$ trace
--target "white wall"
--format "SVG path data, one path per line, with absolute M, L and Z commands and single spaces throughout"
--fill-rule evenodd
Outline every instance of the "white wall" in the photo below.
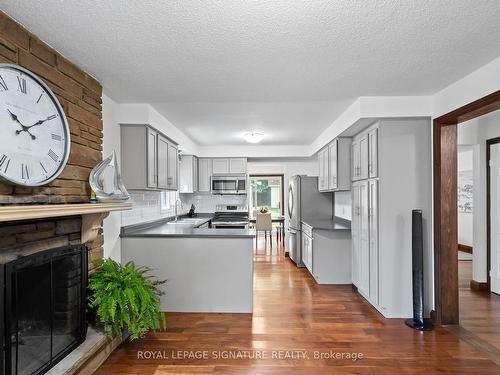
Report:
M 473 279 L 479 282 L 487 282 L 487 240 L 486 227 L 487 221 L 486 190 L 486 140 L 500 136 L 500 110 L 489 114 L 463 123 L 458 126 L 458 144 L 463 145 L 473 145 L 474 155 L 474 191 L 473 234 Z
M 184 194 L 180 194 L 180 198 L 182 202 L 184 211 L 188 212 L 192 203 L 195 205 L 195 213 L 215 213 L 217 205 L 233 205 L 248 206 L 248 195 L 213 195 L 208 192 L 201 192 L 203 193 Z
M 250 159 L 248 163 L 248 174 L 284 174 L 284 181 L 285 193 L 289 184 L 289 180 L 291 176 L 299 174 L 318 176 L 318 168 L 317 156 L 306 158 L 295 158 L 272 159 L 266 160 Z M 285 198 L 286 200 L 286 193 Z
M 500 59 L 500 57 L 496 59 L 480 68 L 431 96 L 432 110 L 432 117 L 436 118 L 490 94 L 496 91 L 500 90 Z
M 114 101 L 104 94 L 102 95 L 103 134 L 103 157 L 107 157 L 115 150 L 119 162 L 120 154 L 120 133 L 118 124 L 116 121 L 116 112 L 118 105 Z M 105 258 L 109 257 L 117 261 L 121 261 L 121 240 L 119 236 L 122 224 L 120 212 L 111 212 L 107 218 L 103 221 L 104 245 L 103 244 Z

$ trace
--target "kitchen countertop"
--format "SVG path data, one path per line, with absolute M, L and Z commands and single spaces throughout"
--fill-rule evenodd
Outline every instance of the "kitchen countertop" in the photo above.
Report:
M 196 215 L 192 218 L 197 218 L 201 220 L 195 224 L 191 223 L 181 224 L 167 224 L 173 219 L 164 219 L 153 222 L 122 227 L 120 237 L 124 238 L 131 237 L 187 237 L 222 238 L 251 238 L 255 237 L 255 230 L 249 229 L 223 229 L 201 228 L 194 228 L 194 226 L 202 225 L 212 219 L 214 215 L 201 213 Z M 187 218 L 187 215 L 183 215 L 179 218 Z
M 301 222 L 311 226 L 315 230 L 327 230 L 331 231 L 338 230 L 351 230 L 351 222 L 347 220 L 339 218 L 336 218 L 332 220 L 324 219 L 325 220 L 306 219 Z

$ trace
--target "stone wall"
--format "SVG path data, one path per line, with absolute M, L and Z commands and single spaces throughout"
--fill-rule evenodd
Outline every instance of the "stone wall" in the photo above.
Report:
M 58 98 L 66 114 L 69 123 L 71 136 L 71 151 L 67 165 L 59 177 L 46 186 L 34 188 L 15 187 L 0 182 L 0 204 L 53 203 L 80 203 L 89 201 L 90 191 L 88 183 L 88 178 L 90 171 L 102 158 L 102 138 L 103 134 L 102 113 L 102 88 L 99 82 L 45 44 L 5 14 L 0 11 L 0 63 L 8 63 L 17 64 L 24 67 L 38 75 L 48 85 Z
M 52 49 L 5 14 L 0 11 L 0 63 L 10 63 L 20 65 L 35 73 L 49 86 L 59 99 L 69 122 L 71 137 L 71 149 L 68 163 L 59 177 L 49 184 L 41 187 L 29 188 L 13 186 L 0 182 L 0 204 L 46 204 L 85 203 L 89 202 L 90 191 L 88 179 L 91 170 L 102 158 L 102 88 L 99 82 Z M 80 244 L 81 217 L 72 217 L 29 221 L 0 223 L 0 252 L 8 251 L 15 252 L 19 250 L 34 252 L 71 244 Z M 101 229 L 97 238 L 87 245 L 90 250 L 88 266 L 92 267 L 91 260 L 102 257 L 103 234 Z

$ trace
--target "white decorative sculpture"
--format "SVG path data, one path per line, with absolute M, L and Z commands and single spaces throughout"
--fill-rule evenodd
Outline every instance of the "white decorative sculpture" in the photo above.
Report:
M 122 183 L 120 170 L 118 165 L 115 150 L 112 154 L 94 167 L 89 176 L 89 182 L 92 189 L 95 192 L 97 200 L 103 202 L 122 202 L 130 199 L 130 195 Z

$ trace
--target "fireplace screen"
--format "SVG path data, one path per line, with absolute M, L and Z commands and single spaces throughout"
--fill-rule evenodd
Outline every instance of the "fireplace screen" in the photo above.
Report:
M 7 375 L 19 375 L 42 374 L 46 372 L 84 340 L 87 328 L 86 322 L 87 252 L 85 245 L 53 249 L 23 257 L 2 265 L 3 297 L 5 309 L 2 321 L 4 346 L 3 361 L 0 374 Z

